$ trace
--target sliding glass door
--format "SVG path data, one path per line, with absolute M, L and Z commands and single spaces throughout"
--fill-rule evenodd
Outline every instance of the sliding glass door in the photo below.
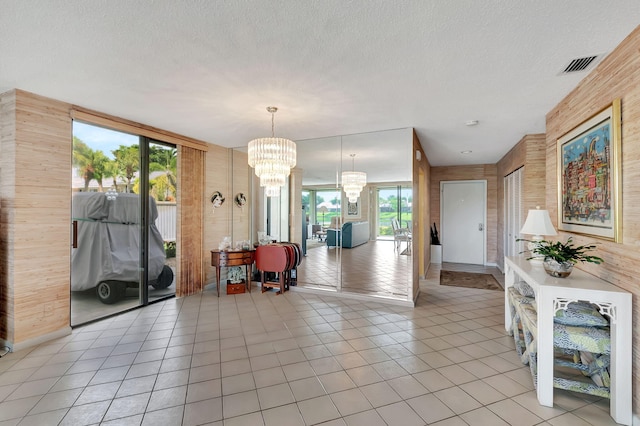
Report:
M 72 215 L 73 245 L 71 256 L 71 325 L 75 326 L 143 305 L 155 300 L 175 294 L 175 264 L 176 190 L 176 148 L 138 135 L 129 134 L 75 121 L 73 127 Z
M 378 239 L 393 239 L 393 234 L 392 220 L 397 218 L 400 227 L 412 229 L 412 188 L 408 186 L 396 185 L 394 186 L 381 186 L 377 188 L 378 231 Z

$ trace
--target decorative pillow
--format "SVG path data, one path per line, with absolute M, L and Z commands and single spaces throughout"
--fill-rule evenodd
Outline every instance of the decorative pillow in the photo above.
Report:
M 524 281 L 521 281 L 517 282 L 513 285 L 518 292 L 522 295 L 528 297 L 535 297 L 535 293 L 533 289 Z
M 583 326 L 604 327 L 609 325 L 608 320 L 601 315 L 596 306 L 586 302 L 571 302 L 565 310 L 558 310 L 555 315 L 554 322 L 565 325 L 574 326 Z

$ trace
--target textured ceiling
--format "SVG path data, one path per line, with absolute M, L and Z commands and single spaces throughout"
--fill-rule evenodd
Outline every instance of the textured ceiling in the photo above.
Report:
M 298 140 L 399 128 L 414 127 L 432 165 L 495 163 L 525 134 L 544 132 L 545 114 L 588 74 L 557 75 L 571 58 L 611 52 L 640 22 L 640 1 L 559 0 L 449 0 L 325 0 L 321 1 L 287 0 L 182 1 L 82 0 L 51 1 L 47 0 L 0 0 L 0 93 L 14 87 L 229 147 L 245 146 L 250 139 L 270 135 L 270 117 L 264 107 L 276 104 L 276 135 Z M 465 121 L 480 120 L 476 127 L 465 127 Z M 472 154 L 460 155 L 461 150 L 472 150 Z

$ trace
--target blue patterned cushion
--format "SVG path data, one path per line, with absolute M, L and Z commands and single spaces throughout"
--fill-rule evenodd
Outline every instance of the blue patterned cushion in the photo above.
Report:
M 522 295 L 528 297 L 535 297 L 535 294 L 532 288 L 524 281 L 521 281 L 517 282 L 513 285 L 518 292 Z
M 582 326 L 605 327 L 609 325 L 608 321 L 603 317 L 595 306 L 589 303 L 581 302 L 574 302 L 569 304 L 565 310 L 558 310 L 555 315 L 554 322 L 565 325 L 574 326 Z

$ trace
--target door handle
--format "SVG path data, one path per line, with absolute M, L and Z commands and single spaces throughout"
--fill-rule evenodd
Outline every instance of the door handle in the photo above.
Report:
M 79 221 L 76 220 L 72 221 L 72 248 L 77 248 L 78 246 L 78 240 L 77 236 L 78 232 L 78 222 Z
M 483 231 L 483 224 L 481 223 L 478 224 L 478 229 L 479 231 Z

